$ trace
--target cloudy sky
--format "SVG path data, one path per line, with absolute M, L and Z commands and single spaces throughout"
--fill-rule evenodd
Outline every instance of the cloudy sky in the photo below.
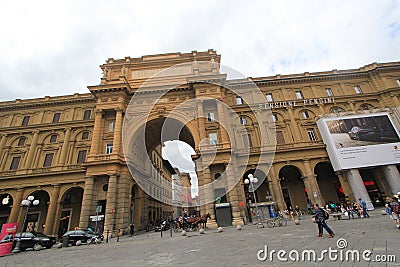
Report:
M 211 48 L 222 55 L 222 63 L 248 76 L 256 77 L 280 74 L 286 74 L 356 68 L 374 62 L 400 61 L 400 1 L 394 0 L 350 0 L 324 1 L 320 0 L 266 1 L 163 1 L 43 0 L 2 0 L 0 12 L 0 101 L 62 95 L 88 92 L 87 86 L 99 84 L 101 73 L 99 66 L 109 58 L 139 57 L 143 55 L 176 52 L 204 51 Z
M 283 1 L 228 1 L 104 1 L 100 0 L 88 1 L 3 0 L 0 12 L 0 93 L 0 101 L 58 95 L 89 92 L 85 86 L 98 84 L 101 76 L 99 65 L 104 63 L 107 58 L 139 57 L 144 55 L 173 52 L 203 51 L 212 48 L 222 55 L 222 63 L 252 77 L 339 69 L 357 68 L 373 62 L 400 61 L 400 1 L 371 1 L 367 0 L 353 1 Z

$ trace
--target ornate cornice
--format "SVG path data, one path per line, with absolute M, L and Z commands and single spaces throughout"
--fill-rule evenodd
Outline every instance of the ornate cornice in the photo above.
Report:
M 39 98 L 35 99 L 23 100 L 18 99 L 14 101 L 0 102 L 0 111 L 25 109 L 34 108 L 48 107 L 74 104 L 91 103 L 95 104 L 95 99 L 91 94 L 79 95 L 81 94 L 76 94 L 72 96 L 51 97 Z

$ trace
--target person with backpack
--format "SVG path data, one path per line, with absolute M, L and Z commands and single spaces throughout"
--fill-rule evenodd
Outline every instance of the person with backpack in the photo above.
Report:
M 395 221 L 396 227 L 398 227 L 400 230 L 400 221 L 399 217 L 400 211 L 399 204 L 396 198 L 392 198 L 392 201 L 390 203 L 390 208 L 392 212 L 392 216 L 394 221 Z
M 315 221 L 318 225 L 318 229 L 319 233 L 318 232 L 318 237 L 322 237 L 323 235 L 323 227 L 329 233 L 328 238 L 332 238 L 334 237 L 334 233 L 331 229 L 327 224 L 326 221 L 329 217 L 329 214 L 324 210 L 316 203 L 314 204 L 315 214 Z
M 365 201 L 360 198 L 359 199 L 359 203 L 361 211 L 361 215 L 362 213 L 361 217 L 363 218 L 368 217 L 368 218 L 370 217 L 367 210 L 367 206 Z

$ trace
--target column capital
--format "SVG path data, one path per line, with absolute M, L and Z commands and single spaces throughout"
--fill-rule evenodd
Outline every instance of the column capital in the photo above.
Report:
M 98 115 L 102 115 L 103 109 L 101 108 L 96 107 L 94 110 L 95 114 Z

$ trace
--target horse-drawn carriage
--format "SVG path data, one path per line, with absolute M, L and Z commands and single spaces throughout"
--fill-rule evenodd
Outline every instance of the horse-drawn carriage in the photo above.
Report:
M 184 217 L 180 216 L 180 217 L 175 219 L 174 224 L 174 231 L 177 232 L 180 230 L 190 231 L 189 230 L 195 231 L 199 229 L 200 228 L 206 228 L 207 220 L 212 218 L 211 217 L 209 213 L 208 214 L 200 216 L 196 216 Z

